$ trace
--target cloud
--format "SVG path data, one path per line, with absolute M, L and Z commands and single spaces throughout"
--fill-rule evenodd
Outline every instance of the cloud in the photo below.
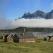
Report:
M 0 18 L 0 29 L 11 29 L 21 27 L 41 27 L 45 28 L 45 27 L 49 28 L 53 28 L 53 19 L 41 19 L 43 18 L 37 19 L 25 19 L 23 18 L 15 20 L 10 20 L 12 21 L 2 18 L 4 19 Z
M 42 19 L 19 19 L 15 21 L 12 21 L 11 25 L 13 28 L 20 27 L 44 27 L 53 28 L 53 19 L 44 19 L 40 18 Z

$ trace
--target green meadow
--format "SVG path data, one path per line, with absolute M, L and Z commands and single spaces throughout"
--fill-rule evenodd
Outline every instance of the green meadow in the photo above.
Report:
M 0 41 L 0 53 L 53 53 L 53 42 L 41 41 L 42 42 L 29 43 L 15 43 L 11 42 L 13 43 L 7 42 L 7 43 Z

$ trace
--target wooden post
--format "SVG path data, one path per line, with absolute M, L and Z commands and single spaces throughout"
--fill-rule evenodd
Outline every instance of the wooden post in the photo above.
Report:
M 25 35 L 25 31 L 26 31 L 24 27 L 23 31 L 24 29 L 23 36 Z

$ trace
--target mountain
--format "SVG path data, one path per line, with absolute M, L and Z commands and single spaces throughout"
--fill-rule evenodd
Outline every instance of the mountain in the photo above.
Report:
M 21 17 L 23 18 L 27 18 L 25 19 L 29 18 L 33 18 L 32 17 L 34 18 L 34 15 L 28 12 L 29 13 L 23 13 L 25 14 Z
M 45 17 L 45 13 L 43 11 L 37 10 L 37 11 L 33 13 L 34 17 L 43 17 L 41 18 Z
M 40 18 L 49 19 L 53 19 L 53 10 L 49 11 L 51 12 L 46 13 L 42 11 L 38 10 L 37 11 L 32 13 L 28 12 L 29 13 L 23 13 L 25 14 L 21 17 L 27 19 L 27 18 L 31 19 L 32 18 Z
M 53 17 L 53 10 L 51 10 L 51 11 L 47 13 L 45 18 L 48 19 L 52 19 Z

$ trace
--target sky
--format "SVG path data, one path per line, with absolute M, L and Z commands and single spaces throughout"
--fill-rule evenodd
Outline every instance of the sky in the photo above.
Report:
M 33 12 L 37 10 L 41 10 L 47 12 L 53 9 L 53 0 L 3 0 L 3 6 L 6 6 L 4 7 L 3 7 L 5 16 L 7 17 L 5 18 L 12 20 L 10 19 L 14 19 L 20 17 L 26 12 Z M 6 5 L 4 5 L 4 4 L 5 4 Z
M 40 18 L 42 19 L 19 19 L 15 21 L 15 19 L 19 18 L 20 17 L 25 13 L 28 12 L 32 12 L 30 13 L 37 11 L 35 10 L 40 10 L 45 12 L 49 12 L 49 11 L 53 10 L 53 0 L 0 0 L 0 29 L 12 28 L 21 27 L 19 26 L 24 27 L 22 26 L 29 27 L 46 27 L 53 28 L 53 24 L 51 23 L 53 23 L 53 19 L 47 19 L 49 20 L 44 19 Z

